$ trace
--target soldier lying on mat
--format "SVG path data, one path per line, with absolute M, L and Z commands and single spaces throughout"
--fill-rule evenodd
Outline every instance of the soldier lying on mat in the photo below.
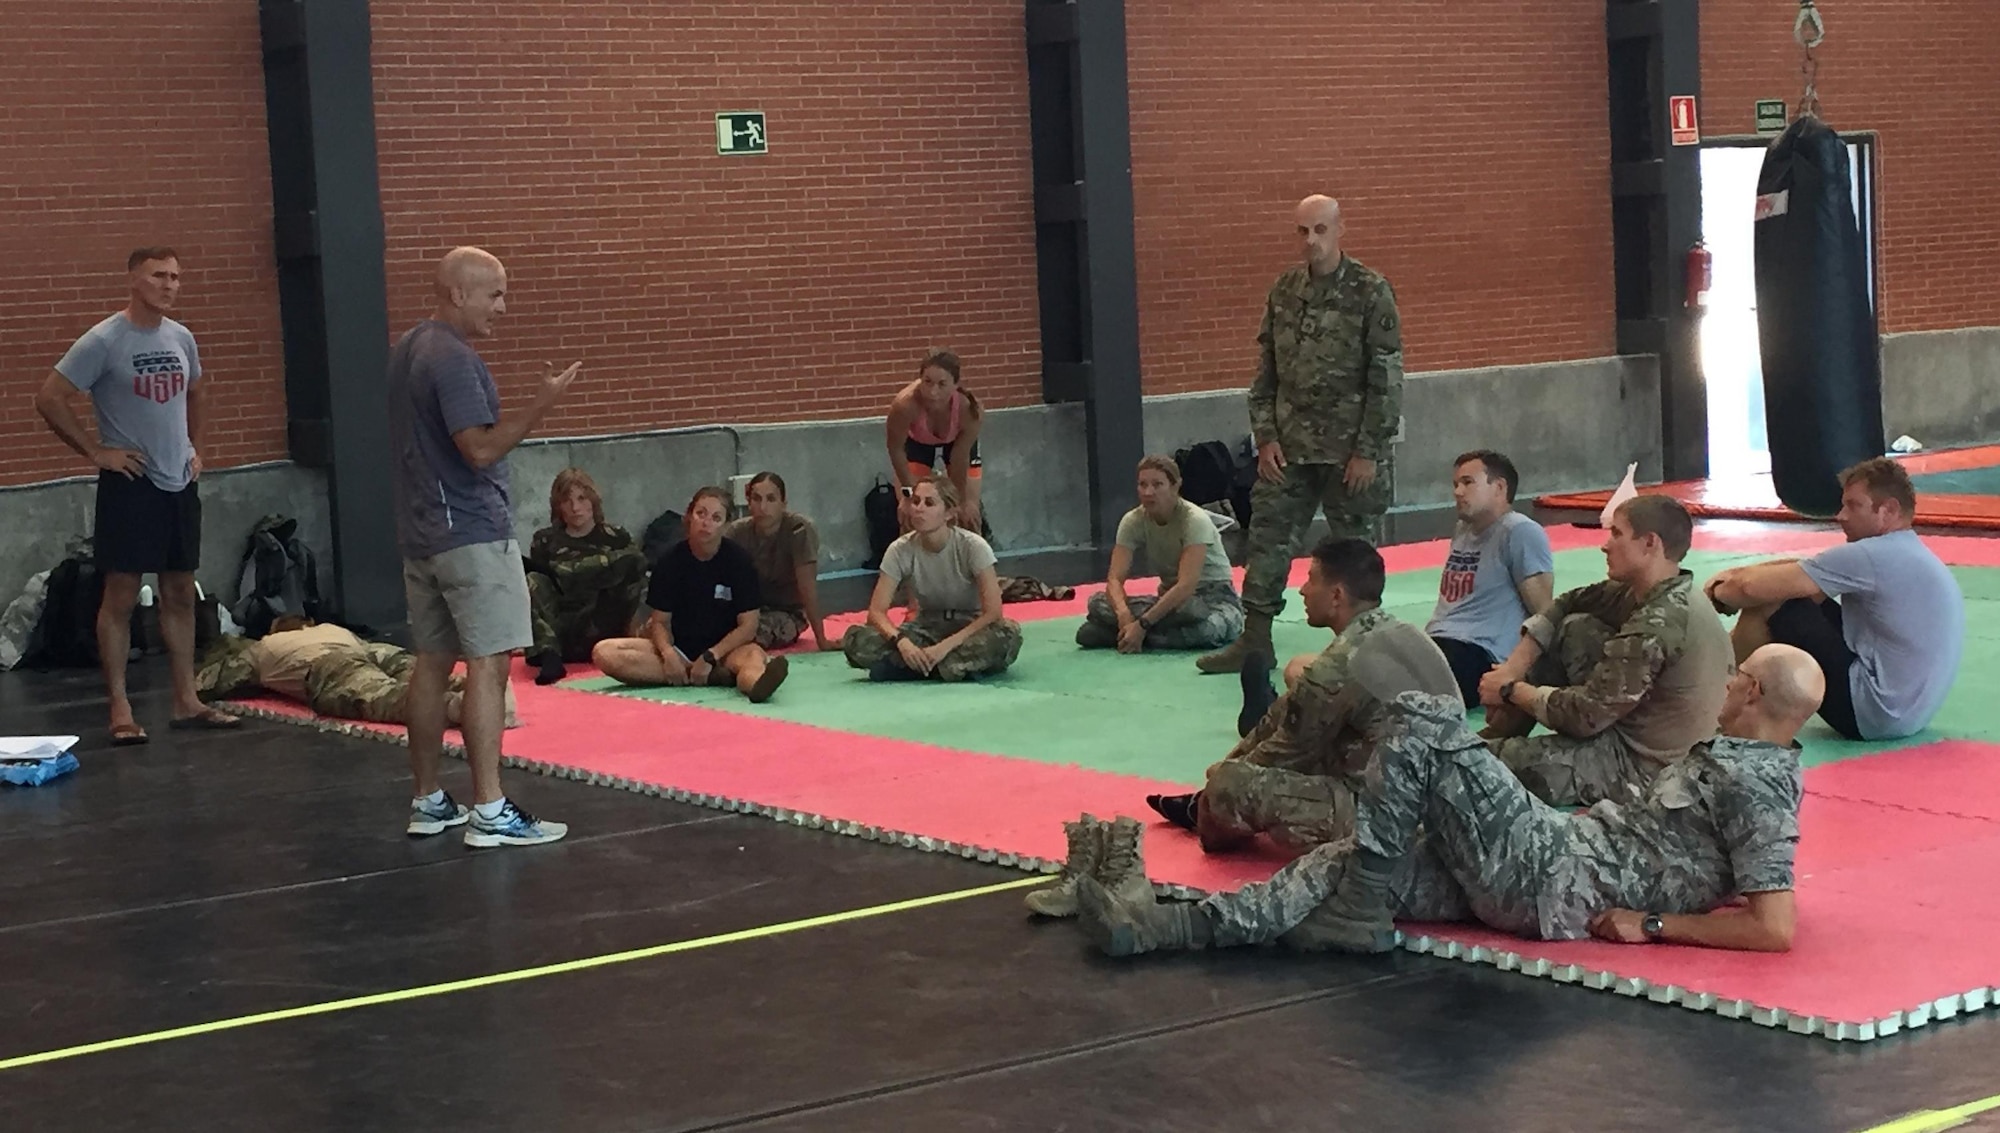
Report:
M 1642 788 L 1661 768 L 1710 734 L 1735 660 L 1728 636 L 1712 606 L 1695 592 L 1692 574 L 1680 568 L 1691 542 L 1692 520 L 1679 502 L 1652 494 L 1627 501 L 1615 512 L 1604 547 L 1608 580 L 1561 594 L 1546 611 L 1525 621 L 1520 642 L 1507 660 L 1480 680 L 1493 750 L 1543 799 L 1555 805 L 1586 805 Z M 1555 734 L 1527 736 L 1538 721 Z
M 1463 704 L 1452 685 L 1435 688 L 1388 650 L 1362 651 L 1353 676 L 1394 710 L 1380 716 L 1368 735 L 1377 757 L 1369 791 L 1357 797 L 1354 837 L 1323 846 L 1281 868 L 1270 881 L 1188 903 L 1158 903 L 1149 886 L 1132 883 L 1140 855 L 1129 850 L 1101 864 L 1088 853 L 1106 838 L 1079 839 L 1084 851 L 1064 872 L 1074 880 L 1081 927 L 1107 955 L 1278 942 L 1297 949 L 1379 953 L 1394 946 L 1393 916 L 1423 922 L 1477 921 L 1503 931 L 1554 941 L 1592 936 L 1621 943 L 1667 942 L 1756 951 L 1788 951 L 1795 927 L 1794 864 L 1802 786 L 1795 733 L 1819 707 L 1824 682 L 1813 658 L 1792 647 L 1772 644 L 1755 653 L 1729 682 L 1719 735 L 1662 770 L 1643 801 L 1599 804 L 1583 813 L 1555 808 L 1535 797 L 1465 725 Z
M 1219 532 L 1206 511 L 1180 497 L 1180 468 L 1171 458 L 1152 454 L 1139 461 L 1136 484 L 1140 503 L 1119 521 L 1105 590 L 1090 599 L 1085 621 L 1076 634 L 1077 645 L 1086 648 L 1115 648 L 1122 653 L 1139 653 L 1146 649 L 1215 649 L 1234 641 L 1242 631 L 1245 616 Z M 1133 567 L 1135 552 L 1143 552 L 1146 564 L 1159 578 L 1157 596 L 1127 596 L 1124 587 Z
M 767 701 L 786 677 L 789 664 L 783 656 L 769 656 L 756 643 L 762 599 L 760 581 L 749 551 L 723 537 L 728 496 L 722 488 L 707 486 L 695 491 L 685 515 L 686 539 L 667 550 L 653 566 L 647 601 L 653 612 L 642 637 L 609 639 L 596 646 L 592 659 L 605 674 L 631 686 L 733 686 L 755 704 Z
M 851 626 L 841 642 L 849 665 L 866 670 L 871 681 L 915 680 L 931 676 L 946 682 L 1005 671 L 1018 656 L 1022 640 L 1019 625 L 1003 616 L 995 553 L 983 538 L 950 522 L 959 505 L 955 487 L 946 476 L 936 475 L 917 482 L 908 504 L 912 530 L 895 541 L 884 554 L 864 625 Z M 890 622 L 886 613 L 907 580 L 915 609 L 899 628 Z
M 303 702 L 322 716 L 380 723 L 406 724 L 405 707 L 414 655 L 393 645 L 368 642 L 341 626 L 317 624 L 299 615 L 278 617 L 264 637 L 256 640 L 232 635 L 220 638 L 204 658 L 197 675 L 197 690 L 204 702 L 251 695 L 260 690 Z M 446 718 L 454 726 L 461 724 L 463 673 L 455 673 L 450 679 Z M 505 726 L 519 726 L 512 687 L 507 688 Z
M 1146 802 L 1171 822 L 1196 831 L 1206 852 L 1228 852 L 1262 833 L 1290 852 L 1299 853 L 1352 834 L 1356 795 L 1371 754 L 1361 735 L 1388 710 L 1351 679 L 1355 658 L 1372 650 L 1391 649 L 1409 658 L 1437 688 L 1456 688 L 1449 664 L 1438 647 L 1421 631 L 1378 608 L 1386 579 L 1383 558 L 1364 539 L 1328 537 L 1314 547 L 1308 577 L 1300 592 L 1308 624 L 1333 629 L 1338 636 L 1306 668 L 1223 760 L 1209 767 L 1202 791 L 1189 795 L 1149 796 Z M 1255 687 L 1246 688 L 1246 699 L 1254 703 Z

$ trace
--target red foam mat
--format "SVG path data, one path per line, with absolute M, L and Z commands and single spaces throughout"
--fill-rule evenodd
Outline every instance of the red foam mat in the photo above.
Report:
M 2000 905 L 2000 758 L 2000 745 L 1953 741 L 1810 768 L 1798 870 L 1800 929 L 1793 953 L 1765 956 L 1676 947 L 1531 942 L 1469 926 L 1405 926 L 1405 948 L 1838 1039 L 1865 1040 L 1987 1005 L 2000 981 L 2000 957 L 1984 936 Z M 1179 785 L 752 718 L 700 708 L 534 686 L 521 669 L 514 680 L 523 725 L 505 736 L 511 766 L 918 848 L 1041 870 L 1055 870 L 1064 851 L 1060 823 L 1079 814 L 1145 814 L 1143 795 Z M 1203 856 L 1192 837 L 1155 823 L 1146 846 L 1151 877 L 1182 894 L 1235 886 L 1269 876 L 1280 860 L 1273 855 Z M 296 704 L 266 699 L 249 703 L 258 714 L 397 741 L 400 728 L 321 721 Z M 1921 924 L 1927 941 L 1914 947 L 1911 926 Z

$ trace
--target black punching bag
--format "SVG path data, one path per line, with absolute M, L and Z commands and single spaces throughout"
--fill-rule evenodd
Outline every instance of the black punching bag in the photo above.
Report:
M 1865 251 L 1854 211 L 1847 144 L 1821 120 L 1806 115 L 1793 123 L 1768 149 L 1759 178 L 1754 241 L 1756 294 L 1770 456 L 1776 494 L 1787 507 L 1803 515 L 1832 516 L 1840 507 L 1839 471 L 1884 452 L 1878 339 Z

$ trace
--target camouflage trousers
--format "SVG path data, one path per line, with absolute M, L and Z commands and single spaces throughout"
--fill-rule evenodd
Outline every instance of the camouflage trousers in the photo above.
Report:
M 533 569 L 527 573 L 533 641 L 527 655 L 533 657 L 556 651 L 566 662 L 588 662 L 595 645 L 604 639 L 631 636 L 647 591 L 646 565 L 638 549 L 612 557 L 600 569 L 564 571 L 562 581 Z
M 1587 806 L 1606 798 L 1623 799 L 1647 786 L 1661 765 L 1634 752 L 1614 726 L 1594 737 L 1580 738 L 1554 733 L 1490 741 L 1494 751 L 1538 797 L 1555 806 Z M 1583 684 L 1601 659 L 1606 642 L 1617 630 L 1592 615 L 1576 614 L 1563 619 L 1554 642 L 1530 670 L 1527 681 L 1541 687 L 1565 687 Z
M 1298 853 L 1352 835 L 1358 782 L 1344 771 L 1343 752 L 1336 739 L 1297 735 L 1290 705 L 1297 693 L 1282 695 L 1251 732 L 1243 737 L 1225 758 L 1207 769 L 1197 820 L 1197 831 L 1206 850 L 1220 852 L 1261 832 L 1290 852 Z
M 1002 604 L 1051 600 L 1066 601 L 1074 597 L 1074 588 L 1067 586 L 1052 586 L 1030 576 L 999 576 Z
M 760 609 L 754 643 L 767 651 L 786 647 L 798 641 L 808 626 L 802 611 L 782 608 L 765 607 Z
M 1023 641 L 1019 624 L 1003 617 L 958 646 L 934 667 L 933 678 L 949 682 L 1005 671 L 1017 658 Z M 896 647 L 868 625 L 851 626 L 841 641 L 849 666 L 866 670 L 885 659 L 901 665 Z M 904 635 L 920 646 L 929 647 L 957 632 L 975 618 L 969 614 L 922 615 L 900 627 Z
M 405 712 L 414 655 L 392 646 L 371 643 L 358 650 L 343 648 L 327 653 L 311 664 L 305 679 L 307 702 L 316 713 L 331 717 L 380 723 L 407 723 Z M 463 676 L 455 673 L 452 680 L 453 692 L 462 687 Z
M 1345 465 L 1291 463 L 1284 468 L 1282 481 L 1273 485 L 1260 479 L 1252 490 L 1242 602 L 1250 614 L 1276 616 L 1285 606 L 1284 594 L 1293 558 L 1298 555 L 1316 510 L 1323 509 L 1332 535 L 1362 537 L 1379 544 L 1381 540 L 1381 519 L 1387 508 L 1392 477 L 1391 461 L 1378 461 L 1376 480 L 1361 494 L 1349 494 L 1344 483 Z
M 1200 904 L 1219 946 L 1277 941 L 1306 951 L 1323 946 L 1315 931 L 1315 915 L 1337 889 L 1349 859 L 1360 850 L 1395 861 L 1389 892 L 1399 918 L 1439 922 L 1476 920 L 1498 930 L 1544 936 L 1543 903 L 1568 861 L 1571 827 L 1578 817 L 1537 800 L 1471 733 L 1458 726 L 1456 734 L 1392 738 L 1378 747 L 1379 785 L 1357 798 L 1353 835 L 1319 847 L 1281 868 L 1270 881 L 1208 896 Z M 1559 911 L 1552 936 L 1575 936 L 1604 902 L 1595 899 L 1586 907 Z
M 1243 632 L 1244 610 L 1232 585 L 1224 582 L 1199 583 L 1190 598 L 1158 621 L 1145 635 L 1145 648 L 1156 650 L 1186 650 L 1219 648 L 1235 640 Z M 1117 645 L 1118 621 L 1109 599 L 1102 591 L 1089 599 L 1085 625 L 1078 634 L 1078 644 L 1088 648 L 1111 648 Z M 1134 618 L 1141 617 L 1158 602 L 1156 595 L 1127 596 L 1127 606 Z

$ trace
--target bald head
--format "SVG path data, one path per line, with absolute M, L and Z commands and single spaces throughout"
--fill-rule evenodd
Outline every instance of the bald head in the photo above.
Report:
M 1313 276 L 1329 274 L 1340 263 L 1342 227 L 1339 202 L 1328 196 L 1315 194 L 1301 200 L 1295 210 L 1296 231 L 1300 242 L 1302 258 Z
M 470 288 L 494 275 L 504 276 L 504 268 L 499 259 L 483 249 L 471 246 L 461 246 L 451 250 L 439 262 L 436 275 L 436 286 L 441 296 L 447 295 L 453 288 Z
M 468 337 L 483 337 L 491 334 L 496 317 L 505 312 L 506 274 L 500 260 L 485 250 L 470 246 L 461 246 L 450 251 L 439 261 L 435 281 L 438 303 L 438 318 L 448 323 Z
M 1770 644 L 1757 649 L 1742 664 L 1737 675 L 1732 678 L 1720 720 L 1724 734 L 1745 739 L 1759 739 L 1785 746 L 1793 742 L 1799 729 L 1818 711 L 1825 694 L 1825 678 L 1817 662 L 1807 653 L 1790 645 Z

